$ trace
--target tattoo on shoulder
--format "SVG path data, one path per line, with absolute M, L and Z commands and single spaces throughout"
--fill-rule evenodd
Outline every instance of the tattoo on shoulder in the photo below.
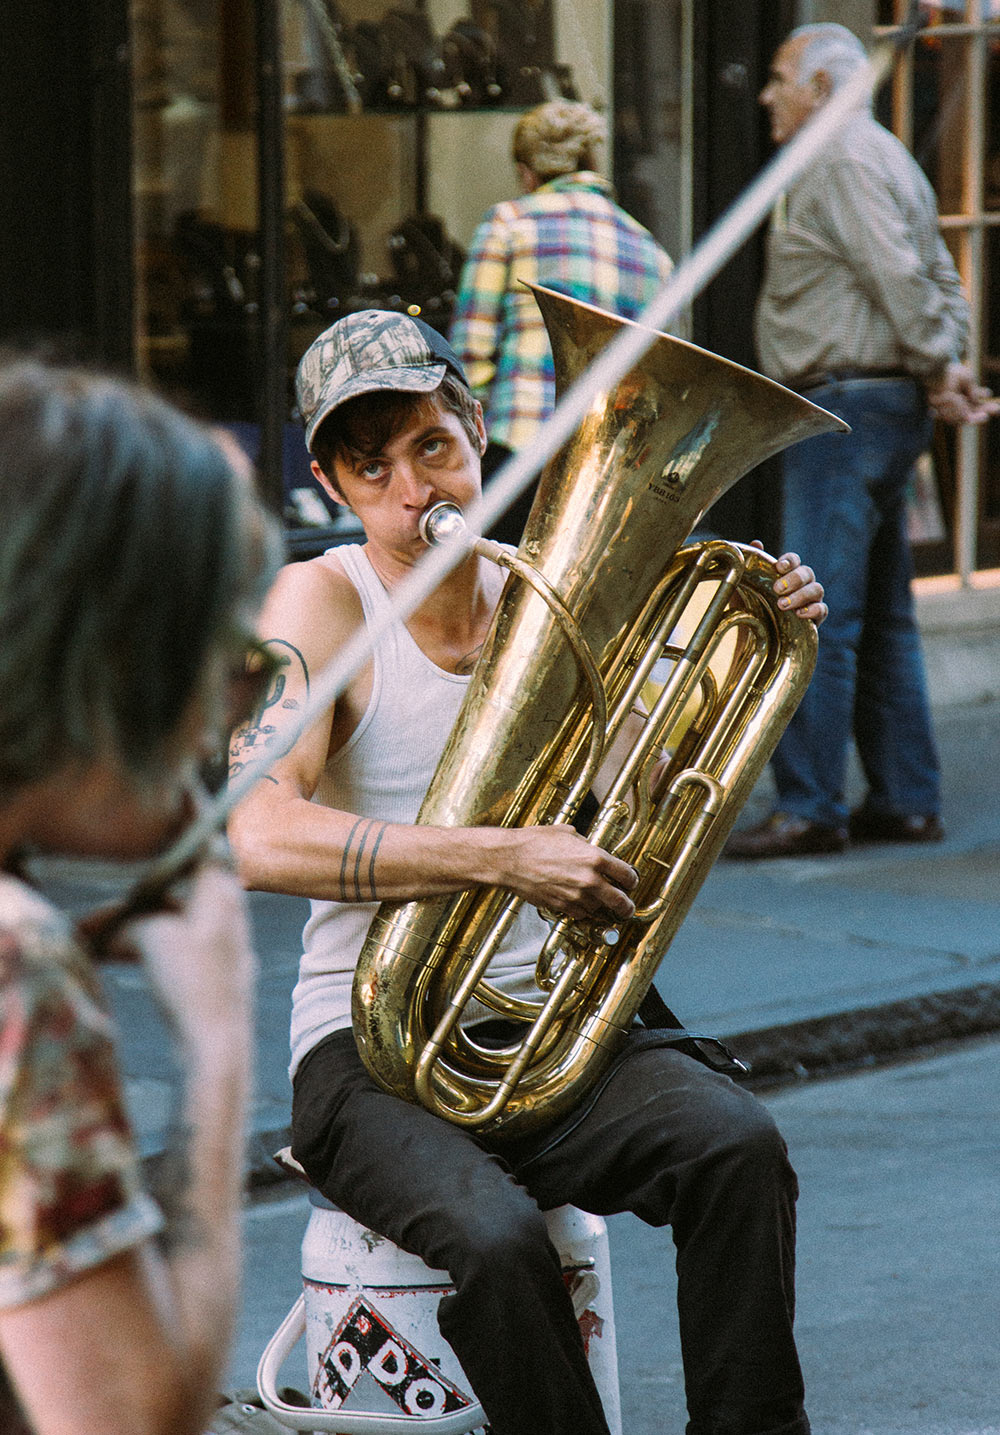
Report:
M 461 658 L 456 665 L 455 671 L 457 675 L 466 676 L 471 674 L 482 651 L 483 645 L 482 643 Z
M 376 859 L 384 834 L 389 824 L 372 819 L 359 818 L 351 829 L 343 850 L 339 879 L 339 899 L 346 902 L 379 901 L 376 885 L 375 873 Z
M 288 694 L 289 678 L 304 686 L 305 699 L 309 697 L 310 677 L 307 663 L 302 653 L 292 644 L 280 639 L 264 639 L 260 645 L 268 649 L 272 659 L 272 671 L 249 717 L 232 735 L 229 748 L 230 774 L 234 775 L 260 756 L 275 736 L 279 725 L 276 720 L 283 711 L 298 711 L 302 705 L 300 698 Z

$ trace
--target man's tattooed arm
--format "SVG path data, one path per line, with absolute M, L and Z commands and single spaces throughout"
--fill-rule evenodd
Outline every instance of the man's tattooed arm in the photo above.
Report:
M 308 698 L 310 681 L 308 667 L 302 653 L 290 643 L 279 639 L 262 640 L 276 661 L 269 681 L 261 693 L 249 717 L 232 735 L 229 748 L 230 776 L 235 776 L 252 763 L 260 760 L 279 728 L 275 720 L 284 711 L 298 711 L 302 704 L 299 699 L 288 695 L 289 677 L 294 678 L 296 685 L 304 685 L 304 695 Z M 277 780 L 265 774 L 273 782 Z
M 339 879 L 339 899 L 348 902 L 379 901 L 375 878 L 375 867 L 378 851 L 388 824 L 374 819 L 359 818 L 352 827 L 343 850 Z
M 232 733 L 229 750 L 231 778 L 263 759 L 269 746 L 280 732 L 282 710 L 297 711 L 309 695 L 310 678 L 307 663 L 301 651 L 284 640 L 270 639 L 263 642 L 276 660 L 271 678 L 247 720 Z M 342 851 L 336 895 L 343 902 L 366 902 L 381 900 L 376 885 L 376 861 L 388 822 L 359 817 L 351 828 Z M 477 650 L 468 657 L 470 672 L 478 654 Z M 278 779 L 266 772 L 264 777 L 278 786 Z M 290 696 L 289 689 L 300 696 Z

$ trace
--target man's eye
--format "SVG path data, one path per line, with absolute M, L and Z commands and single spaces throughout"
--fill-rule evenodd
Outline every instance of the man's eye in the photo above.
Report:
M 424 453 L 426 457 L 432 457 L 439 456 L 445 448 L 445 440 L 442 438 L 433 438 L 427 440 L 424 445 Z
M 359 470 L 360 477 L 371 480 L 377 479 L 383 475 L 385 466 L 381 463 L 377 461 L 372 461 L 362 465 Z

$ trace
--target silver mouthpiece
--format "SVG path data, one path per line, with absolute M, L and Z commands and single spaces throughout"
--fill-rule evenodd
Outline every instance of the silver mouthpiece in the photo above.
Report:
M 424 512 L 419 521 L 419 532 L 424 541 L 432 546 L 446 542 L 459 534 L 469 534 L 462 510 L 455 503 L 448 501 L 441 501 Z

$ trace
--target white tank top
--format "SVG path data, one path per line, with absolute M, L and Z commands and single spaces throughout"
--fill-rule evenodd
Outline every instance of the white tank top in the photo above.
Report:
M 390 626 L 372 654 L 372 695 L 361 721 L 345 745 L 329 758 L 312 801 L 341 810 L 390 822 L 413 823 L 468 687 L 469 677 L 443 671 L 424 654 L 402 622 Z M 311 900 L 311 913 L 303 932 L 303 953 L 291 1006 L 291 1074 L 309 1050 L 330 1033 L 350 1025 L 353 971 L 377 904 Z M 524 906 L 489 971 L 489 981 L 512 995 L 538 996 L 532 978 L 536 958 L 548 929 L 534 909 Z M 361 545 L 344 545 L 333 550 L 359 594 L 366 623 L 372 623 L 390 600 Z

